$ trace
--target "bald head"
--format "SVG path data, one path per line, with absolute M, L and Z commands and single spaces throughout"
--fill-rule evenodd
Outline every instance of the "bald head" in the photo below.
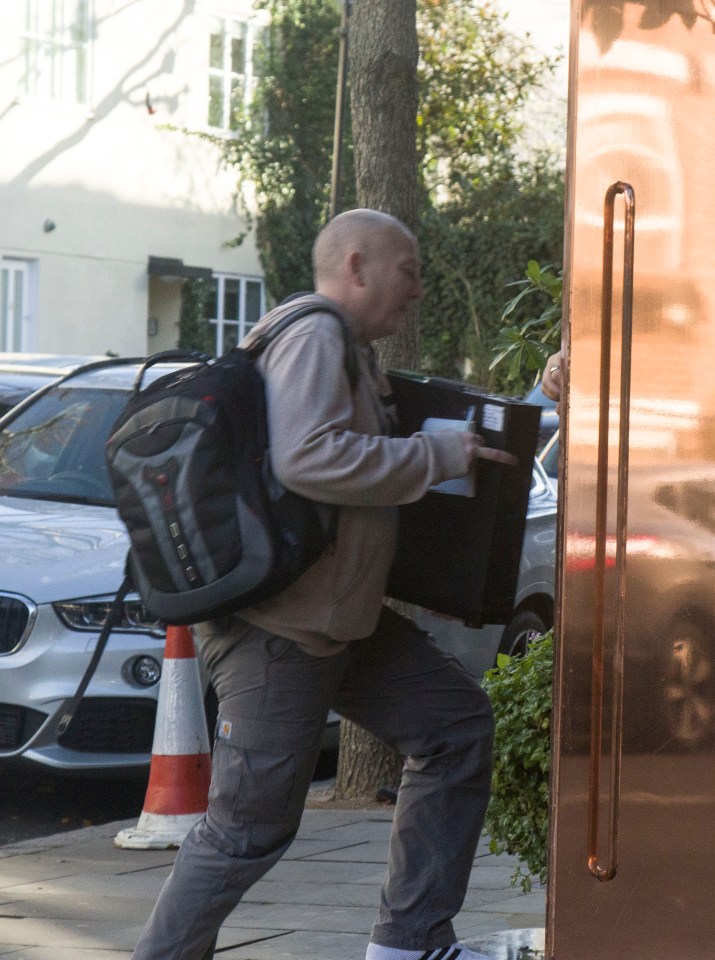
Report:
M 320 233 L 313 247 L 315 291 L 332 299 L 344 309 L 350 320 L 358 340 L 364 343 L 399 332 L 406 322 L 410 305 L 422 296 L 419 253 L 416 238 L 400 220 L 388 214 L 369 209 L 358 209 L 343 213 L 331 220 Z
M 368 208 L 346 211 L 332 219 L 319 234 L 313 246 L 313 264 L 315 290 L 339 282 L 349 256 L 355 250 L 365 257 L 382 256 L 392 240 L 408 237 L 414 243 L 414 236 L 400 220 L 392 215 Z

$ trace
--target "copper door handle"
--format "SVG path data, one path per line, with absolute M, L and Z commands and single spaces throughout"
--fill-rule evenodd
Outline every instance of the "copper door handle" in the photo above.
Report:
M 604 205 L 603 281 L 601 305 L 601 351 L 595 545 L 594 628 L 592 663 L 591 737 L 590 750 L 588 822 L 588 868 L 601 881 L 612 880 L 617 871 L 622 738 L 627 530 L 630 384 L 631 376 L 635 208 L 635 192 L 630 184 L 618 181 L 607 189 Z M 613 654 L 613 704 L 611 720 L 611 745 L 607 859 L 604 866 L 599 855 L 599 821 L 604 685 L 604 651 L 605 629 L 604 619 L 608 486 L 608 453 L 614 228 L 615 199 L 621 193 L 625 198 L 625 216 L 621 350 L 620 405 L 616 531 L 616 573 L 617 593 L 616 624 Z

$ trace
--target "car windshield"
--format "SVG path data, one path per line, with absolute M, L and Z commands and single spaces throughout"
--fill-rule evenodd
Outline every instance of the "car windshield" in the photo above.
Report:
M 114 506 L 115 500 L 105 461 L 105 443 L 112 425 L 127 402 L 129 392 L 119 389 L 76 387 L 68 384 L 59 386 L 45 394 L 6 425 L 0 433 L 0 495 Z

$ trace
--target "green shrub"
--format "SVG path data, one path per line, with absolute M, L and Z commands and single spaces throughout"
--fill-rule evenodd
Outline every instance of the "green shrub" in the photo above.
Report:
M 512 875 L 512 884 L 520 880 L 523 891 L 530 892 L 534 877 L 542 884 L 546 879 L 548 836 L 548 815 L 553 662 L 553 637 L 550 631 L 530 644 L 529 652 L 523 659 L 499 655 L 497 667 L 486 672 L 483 686 L 490 696 L 495 716 L 495 741 L 492 795 L 485 822 L 492 852 L 516 855 L 522 862 Z

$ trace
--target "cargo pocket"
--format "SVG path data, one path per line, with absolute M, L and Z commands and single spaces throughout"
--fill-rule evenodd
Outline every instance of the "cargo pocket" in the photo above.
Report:
M 214 814 L 221 819 L 237 823 L 285 823 L 301 817 L 304 797 L 300 782 L 303 778 L 297 775 L 298 764 L 294 754 L 280 754 L 234 746 L 219 739 L 214 749 L 213 772 L 209 801 Z

